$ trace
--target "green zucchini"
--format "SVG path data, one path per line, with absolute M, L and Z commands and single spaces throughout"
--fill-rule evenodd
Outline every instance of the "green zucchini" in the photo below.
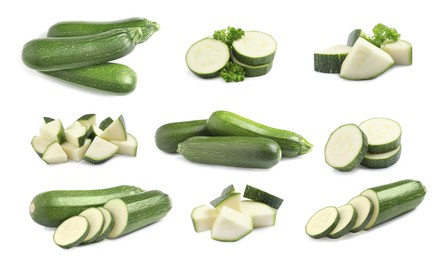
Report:
M 337 208 L 340 217 L 338 222 L 336 226 L 327 236 L 334 239 L 339 238 L 347 234 L 351 231 L 354 226 L 357 219 L 357 213 L 355 209 L 352 205 L 348 204 L 342 206 Z
M 89 233 L 90 227 L 87 219 L 83 216 L 73 216 L 66 220 L 58 226 L 54 233 L 53 239 L 56 244 L 64 249 L 68 249 L 76 246 L 83 242 L 86 237 Z
M 156 130 L 155 137 L 155 142 L 157 147 L 161 150 L 168 153 L 177 153 L 178 144 L 182 142 L 191 137 L 198 136 L 209 136 L 211 135 L 206 126 L 206 120 L 194 120 L 192 121 L 188 121 L 171 123 L 163 125 Z
M 389 54 L 393 58 L 395 66 L 396 65 L 412 65 L 412 45 L 408 42 L 400 39 L 394 42 L 385 42 L 385 44 L 380 48 Z
M 374 206 L 371 200 L 365 196 L 361 195 L 355 197 L 348 202 L 348 204 L 352 205 L 357 213 L 357 219 L 353 227 L 350 232 L 354 232 L 352 233 L 358 232 L 364 229 L 367 225 L 371 219 L 373 214 Z
M 397 162 L 400 158 L 401 152 L 401 144 L 399 147 L 392 151 L 385 153 L 380 154 L 376 154 L 366 153 L 363 160 L 360 164 L 368 168 L 378 169 L 379 168 L 386 168 L 391 166 Z
M 30 205 L 30 214 L 33 220 L 38 224 L 49 227 L 56 227 L 62 223 L 65 220 L 71 217 L 79 214 L 83 211 L 91 207 L 98 207 L 103 205 L 110 199 L 136 194 L 142 192 L 143 190 L 134 186 L 124 185 L 105 189 L 91 190 L 58 190 L 43 192 L 34 197 Z
M 308 221 L 305 227 L 306 234 L 313 238 L 318 239 L 326 236 L 338 225 L 340 218 L 339 212 L 336 207 L 329 206 L 320 210 L 313 215 Z
M 111 158 L 115 155 L 119 148 L 117 145 L 113 144 L 109 141 L 97 136 L 93 140 L 89 147 L 89 148 L 84 155 L 83 159 L 88 162 L 94 164 L 100 164 L 105 162 Z
M 132 27 L 140 27 L 142 34 L 142 36 L 139 42 L 140 43 L 144 42 L 148 39 L 157 31 L 161 28 L 158 23 L 148 20 L 144 18 L 130 18 L 126 19 L 113 21 L 102 22 L 86 21 L 67 21 L 59 22 L 51 26 L 48 31 L 47 36 L 50 37 L 63 37 L 82 36 L 95 34 L 118 28 L 126 29 Z
M 197 42 L 192 45 L 187 52 L 185 58 L 187 66 L 191 72 L 192 72 L 197 76 L 203 78 L 213 78 L 219 75 L 221 70 L 225 67 L 228 62 L 230 58 L 230 54 L 229 47 L 222 41 L 211 38 L 205 38 Z
M 211 207 L 206 205 L 202 205 L 193 209 L 192 213 L 191 211 L 191 216 L 195 232 L 200 232 L 211 229 L 212 226 L 215 220 L 218 215 L 219 211 L 214 208 Z
M 223 207 L 220 211 L 213 224 L 211 230 L 211 239 L 224 242 L 234 242 L 239 240 L 247 235 L 253 231 L 253 219 L 249 216 L 236 210 L 232 209 L 228 207 Z
M 400 124 L 393 120 L 386 118 L 382 118 L 378 117 L 366 120 L 359 125 L 360 129 L 366 134 L 368 141 L 368 152 L 377 154 L 378 153 L 386 153 L 395 150 L 399 146 L 401 142 L 402 130 Z
M 104 217 L 105 222 L 104 225 L 102 232 L 100 233 L 98 237 L 94 242 L 99 242 L 103 240 L 108 237 L 108 236 L 112 230 L 114 225 L 114 219 L 110 212 L 111 211 L 109 211 L 103 207 L 98 207 L 98 208 L 102 213 Z
M 99 130 L 100 128 L 103 132 L 111 123 L 113 123 L 114 120 L 110 117 L 108 117 L 106 118 L 100 122 L 99 126 Z
M 88 235 L 85 238 L 81 244 L 89 244 L 96 241 L 103 229 L 105 224 L 105 220 L 102 211 L 97 208 L 92 207 L 85 210 L 78 215 L 86 217 L 90 227 Z
M 314 70 L 318 72 L 327 73 L 340 73 L 341 66 L 343 62 L 347 56 L 352 47 L 344 45 L 337 45 L 332 47 L 331 47 L 322 51 L 314 53 Z
M 64 130 L 63 124 L 62 124 L 61 120 L 57 119 L 49 122 L 41 126 L 40 126 L 39 130 L 40 134 L 41 137 L 52 142 L 52 141 L 56 141 L 61 144 L 62 143 L 66 140 Z
M 266 74 L 271 70 L 273 63 L 273 62 L 257 66 L 253 66 L 245 64 L 237 60 L 234 56 L 235 55 L 231 55 L 231 60 L 235 63 L 239 65 L 244 69 L 246 78 L 247 77 L 255 77 L 262 76 Z
M 274 60 L 275 55 L 277 48 L 277 44 L 274 38 L 266 33 L 255 31 L 246 31 L 243 37 L 237 40 L 232 43 L 232 52 L 234 56 L 239 62 L 252 66 L 258 66 L 270 63 Z
M 84 67 L 99 64 L 117 59 L 129 54 L 140 40 L 142 36 L 142 31 L 137 27 L 125 29 L 115 29 L 92 35 L 71 37 L 53 38 L 42 38 L 32 40 L 25 44 L 22 51 L 22 59 L 25 65 L 33 69 L 41 71 L 48 71 L 70 69 Z
M 41 71 L 45 74 L 64 81 L 93 89 L 114 93 L 120 93 L 122 94 L 131 92 L 135 89 L 137 80 L 137 74 L 129 67 L 121 64 L 113 63 L 106 63 L 78 68 L 61 70 L 51 71 Z
M 278 143 L 282 151 L 282 156 L 291 158 L 305 154 L 311 151 L 313 146 L 303 137 L 291 131 L 283 130 L 270 127 L 256 122 L 228 111 L 215 111 L 207 121 L 207 128 L 213 135 L 222 136 L 237 136 L 260 137 L 268 138 Z
M 246 185 L 246 187 L 244 193 L 244 197 L 254 201 L 263 203 L 275 209 L 281 208 L 280 207 L 283 202 L 283 199 L 264 191 L 249 185 Z
M 352 47 L 358 39 L 360 37 L 368 38 L 369 36 L 360 29 L 354 29 L 348 36 L 347 42 L 347 46 L 351 46 Z
M 179 144 L 177 151 L 188 160 L 193 162 L 200 163 L 252 168 L 269 168 L 278 163 L 281 159 L 281 151 L 279 145 L 275 142 L 267 138 L 251 137 L 241 137 L 237 136 L 219 137 L 192 137 Z
M 227 194 L 236 192 L 235 188 L 233 184 L 230 185 L 223 189 L 222 193 L 221 194 L 221 195 L 225 195 Z
M 117 238 L 129 233 L 137 230 L 158 221 L 167 215 L 170 210 L 171 210 L 172 206 L 171 200 L 168 195 L 160 191 L 154 190 L 152 191 L 148 191 L 133 195 L 109 200 L 104 206 L 104 208 L 108 209 L 114 218 L 115 223 L 113 229 L 108 236 L 108 238 Z
M 373 216 L 368 224 L 365 228 L 365 230 L 369 229 L 414 209 L 422 202 L 426 194 L 426 189 L 420 181 L 412 180 L 407 179 L 392 183 L 371 188 L 364 191 L 360 194 L 369 198 L 373 202 L 374 206 Z
M 46 149 L 52 142 L 40 136 L 34 136 L 32 140 L 31 139 L 31 144 L 34 150 L 38 155 L 40 157 L 42 157 L 44 152 Z
M 50 144 L 47 147 L 44 152 L 42 156 L 42 160 L 48 164 L 53 164 L 64 163 L 68 161 L 68 157 L 66 153 L 64 151 L 61 146 L 58 142 L 55 141 Z
M 224 194 L 215 199 L 209 203 L 219 211 L 225 206 L 238 211 L 241 212 L 241 193 L 233 192 L 225 194 Z

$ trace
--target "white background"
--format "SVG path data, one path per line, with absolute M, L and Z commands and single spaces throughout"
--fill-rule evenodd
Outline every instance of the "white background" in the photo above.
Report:
M 148 259 L 170 259 L 180 257 L 187 259 L 266 258 L 291 259 L 305 258 L 350 259 L 372 259 L 377 257 L 399 259 L 418 257 L 430 259 L 439 254 L 435 244 L 441 230 L 439 223 L 440 174 L 438 166 L 440 141 L 439 48 L 439 14 L 432 1 L 358 1 L 201 1 L 40 1 L 11 1 L 1 7 L 2 91 L 0 103 L 2 112 L 1 189 L 2 208 L 0 212 L 2 239 L 0 258 L 11 256 L 16 259 L 27 257 L 51 259 L 76 259 L 136 257 Z M 24 66 L 20 58 L 22 46 L 33 38 L 43 37 L 52 24 L 65 20 L 84 20 L 107 21 L 140 16 L 161 23 L 161 29 L 148 40 L 118 62 L 131 66 L 138 74 L 138 86 L 132 94 L 118 96 L 86 90 L 51 79 Z M 57 247 L 52 240 L 53 230 L 35 224 L 29 216 L 28 207 L 33 197 L 43 191 L 58 189 L 93 189 L 111 187 L 124 184 L 136 185 L 146 189 L 159 189 L 170 194 L 174 202 L 172 211 L 160 222 L 121 238 L 67 250 Z M 231 111 L 271 126 L 292 130 L 302 135 L 315 145 L 311 153 L 295 159 L 284 159 L 268 171 L 199 165 L 188 162 L 180 156 L 166 154 L 155 148 L 154 133 L 160 125 L 171 122 L 208 118 L 212 112 L 221 109 Z M 30 140 L 37 134 L 43 116 L 60 118 L 66 126 L 85 113 L 96 113 L 99 121 L 108 116 L 116 117 L 123 113 L 130 133 L 137 137 L 139 143 L 138 156 L 134 158 L 119 156 L 101 165 L 71 162 L 59 165 L 46 165 L 32 150 Z M 369 231 L 348 235 L 338 240 L 313 240 L 304 233 L 304 226 L 311 215 L 324 206 L 343 204 L 367 188 L 407 178 L 418 179 L 426 185 L 428 192 L 425 200 L 415 211 Z M 278 41 L 278 48 L 272 71 L 264 77 L 247 79 L 241 83 L 224 83 L 221 79 L 203 80 L 192 75 L 186 67 L 184 56 L 191 44 L 219 29 L 229 26 L 268 32 Z M 336 44 L 345 44 L 348 33 L 358 27 L 368 32 L 378 22 L 397 28 L 403 39 L 410 41 L 414 49 L 414 65 L 407 67 L 395 67 L 375 80 L 357 82 L 340 79 L 337 75 L 320 74 L 313 71 L 313 53 Z M 193 207 L 208 203 L 228 184 L 233 184 L 241 191 L 247 183 L 263 189 L 286 199 L 279 211 L 276 226 L 255 231 L 237 243 L 221 243 L 210 239 L 210 233 L 194 233 L 190 217 Z M 323 150 L 330 133 L 344 123 L 358 123 L 375 116 L 389 117 L 399 122 L 403 129 L 401 161 L 385 170 L 368 170 L 361 167 L 350 173 L 338 173 L 324 162 Z

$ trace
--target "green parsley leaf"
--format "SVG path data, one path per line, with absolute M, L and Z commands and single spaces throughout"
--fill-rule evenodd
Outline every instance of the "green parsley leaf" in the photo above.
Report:
M 243 30 L 239 28 L 237 29 L 233 27 L 230 26 L 226 29 L 218 30 L 214 32 L 213 37 L 214 39 L 219 40 L 225 43 L 231 48 L 232 44 L 234 41 L 240 39 L 243 35 L 244 37 L 244 32 Z
M 231 61 L 229 61 L 225 67 L 221 70 L 221 77 L 227 82 L 239 82 L 244 80 L 245 78 L 245 72 L 243 67 Z
M 377 46 L 377 47 L 381 47 L 386 41 L 390 41 L 394 42 L 398 40 L 400 37 L 400 35 L 395 28 L 390 28 L 387 26 L 383 24 L 379 23 L 374 27 L 372 31 L 373 31 L 374 35 L 369 38 L 370 42 Z

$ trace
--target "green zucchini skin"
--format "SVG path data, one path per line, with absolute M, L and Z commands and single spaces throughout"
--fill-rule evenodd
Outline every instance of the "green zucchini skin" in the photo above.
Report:
M 365 229 L 369 229 L 414 209 L 422 202 L 426 194 L 426 189 L 423 184 L 419 181 L 407 179 L 392 183 L 371 188 L 361 193 L 361 195 L 366 195 L 373 192 L 378 202 L 378 207 L 373 200 L 375 206 L 374 210 L 374 214 L 370 222 Z
M 63 37 L 82 36 L 95 34 L 118 28 L 125 29 L 133 27 L 140 27 L 142 34 L 142 36 L 139 43 L 142 43 L 149 39 L 152 35 L 160 29 L 160 25 L 158 23 L 142 18 L 134 17 L 136 18 L 131 18 L 113 21 L 102 22 L 84 21 L 65 21 L 57 23 L 51 26 L 48 31 L 47 36 L 50 37 Z
M 79 214 L 83 211 L 91 207 L 96 207 L 103 206 L 108 200 L 131 195 L 143 192 L 139 187 L 124 185 L 105 189 L 91 190 L 54 190 L 41 193 L 34 197 L 30 206 L 30 214 L 33 220 L 38 224 L 48 227 L 57 227 L 65 220 L 71 217 Z
M 129 67 L 121 64 L 113 63 L 106 63 L 79 68 L 62 70 L 52 71 L 41 71 L 45 74 L 61 80 L 94 89 L 114 93 L 124 94 L 132 92 L 136 88 L 137 77 L 136 72 Z
M 120 58 L 130 53 L 139 42 L 142 35 L 141 29 L 135 27 L 126 29 L 115 29 L 92 35 L 71 37 L 46 38 L 34 39 L 25 44 L 22 51 L 22 59 L 25 65 L 33 69 L 41 71 L 48 71 L 70 69 L 84 67 L 99 64 Z
M 155 137 L 155 142 L 157 147 L 161 150 L 168 153 L 177 153 L 178 144 L 182 142 L 191 137 L 198 136 L 211 136 L 211 135 L 206 126 L 206 119 L 202 120 L 198 120 L 179 122 L 171 123 L 163 125 L 156 130 Z
M 347 56 L 348 55 L 347 53 L 337 54 L 328 54 L 314 53 L 314 70 L 318 72 L 335 74 L 333 73 L 340 73 L 340 69 L 343 62 Z
M 239 137 L 235 136 L 221 137 L 192 137 L 179 144 L 177 151 L 187 159 L 187 160 L 198 163 L 251 168 L 270 168 L 278 163 L 281 159 L 281 149 L 277 143 L 267 138 L 251 137 Z
M 246 187 L 244 193 L 244 197 L 254 201 L 263 203 L 275 209 L 279 209 L 282 203 L 283 203 L 283 199 L 259 189 L 249 185 L 246 185 Z
M 307 153 L 311 151 L 313 146 L 303 137 L 291 131 L 283 130 L 270 127 L 256 122 L 228 111 L 215 111 L 206 122 L 209 131 L 214 135 L 219 136 L 237 136 L 258 137 L 262 137 L 270 139 L 278 143 L 282 151 L 282 156 L 290 158 L 296 157 Z

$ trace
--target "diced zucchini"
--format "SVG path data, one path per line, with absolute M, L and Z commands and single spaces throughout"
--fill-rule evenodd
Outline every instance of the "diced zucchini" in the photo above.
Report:
M 108 117 L 106 118 L 100 122 L 99 126 L 99 130 L 100 128 L 103 132 L 111 123 L 113 123 L 114 120 L 110 117 Z
M 306 234 L 313 238 L 317 239 L 319 238 L 326 237 L 337 225 L 340 219 L 339 212 L 336 207 L 331 206 L 322 209 L 315 213 L 309 220 L 306 225 L 305 230 Z
M 229 48 L 224 42 L 211 38 L 205 38 L 191 45 L 188 51 L 185 58 L 188 68 L 196 75 L 202 78 L 211 78 L 215 77 L 219 75 L 221 69 L 226 65 L 230 58 L 230 53 Z
M 81 147 L 83 146 L 88 134 L 87 130 L 89 129 L 77 122 L 76 121 L 77 124 L 74 123 L 73 125 L 68 128 L 64 130 L 65 136 L 67 141 L 77 147 Z
M 279 208 L 283 202 L 283 199 L 264 191 L 246 184 L 246 187 L 244 193 L 244 197 L 254 201 L 263 203 L 275 209 L 279 209 Z
M 354 225 L 357 219 L 357 213 L 354 208 L 351 204 L 347 204 L 337 208 L 340 218 L 337 225 L 327 236 L 334 239 L 339 238 L 350 232 Z
M 40 136 L 34 136 L 31 142 L 31 144 L 35 152 L 41 157 L 42 157 L 44 152 L 48 146 L 48 145 L 52 143 L 52 142 Z
M 83 160 L 85 154 L 88 149 L 89 148 L 92 141 L 91 139 L 86 139 L 83 146 L 79 147 L 78 147 L 74 145 L 69 142 L 64 142 L 61 146 L 64 151 L 67 155 L 69 159 L 79 162 L 79 161 Z
M 384 153 L 392 151 L 396 149 L 400 145 L 401 141 L 401 136 L 402 132 L 400 124 L 393 120 L 386 118 L 371 118 L 361 123 L 359 127 L 366 134 L 368 141 L 369 146 L 367 151 L 370 153 Z
M 236 191 L 233 184 L 230 185 L 223 189 L 222 193 L 221 194 L 221 195 L 225 195 L 227 194 L 236 192 Z
M 366 154 L 361 164 L 362 165 L 368 168 L 372 168 L 376 169 L 381 168 L 386 168 L 391 166 L 397 162 L 400 158 L 401 152 L 401 144 L 400 146 L 399 146 L 395 150 L 388 152 L 380 154 L 376 154 L 366 153 Z
M 84 156 L 84 160 L 91 163 L 95 164 L 99 164 L 104 162 L 108 160 L 115 155 L 119 147 L 105 140 L 100 137 L 95 137 L 85 154 Z
M 219 211 L 212 207 L 206 205 L 202 205 L 193 209 L 191 216 L 194 228 L 196 232 L 200 232 L 211 229 L 213 224 L 215 220 L 218 215 Z
M 360 29 L 355 29 L 348 35 L 347 44 L 349 46 L 353 46 L 360 36 L 361 37 L 370 37 Z
M 314 53 L 314 70 L 318 72 L 329 73 L 339 73 L 343 62 L 347 56 L 352 47 L 345 45 L 338 45 L 331 47 L 322 51 Z
M 66 249 L 76 246 L 83 242 L 89 232 L 90 227 L 87 219 L 83 216 L 74 216 L 69 218 L 59 225 L 55 231 L 53 238 L 54 242 L 59 246 Z
M 55 141 L 48 145 L 42 156 L 43 161 L 44 161 L 48 164 L 53 164 L 64 163 L 68 161 L 68 159 L 67 155 L 62 148 L 60 144 L 56 141 Z
M 48 123 L 54 121 L 54 119 L 49 117 L 43 117 L 43 120 L 46 125 Z
M 96 114 L 86 114 L 78 118 L 76 122 L 80 123 L 82 125 L 88 129 L 92 126 L 95 125 L 96 125 Z
M 412 45 L 408 42 L 403 40 L 399 40 L 395 42 L 387 42 L 380 48 L 389 54 L 393 59 L 395 63 L 395 65 L 411 65 L 412 63 Z
M 273 64 L 272 62 L 265 64 L 257 66 L 253 66 L 245 64 L 237 60 L 234 56 L 235 55 L 231 55 L 231 60 L 235 63 L 239 65 L 244 69 L 246 78 L 247 77 L 255 77 L 262 76 L 268 73 L 271 69 Z
M 256 31 L 246 31 L 243 37 L 237 40 L 232 43 L 232 52 L 234 56 L 239 62 L 252 66 L 258 66 L 270 63 L 273 61 L 277 48 L 277 44 L 273 37 L 265 33 Z
M 122 115 L 121 115 L 107 127 L 100 136 L 102 138 L 109 141 L 126 141 L 127 139 L 127 135 L 125 123 L 124 119 Z
M 57 119 L 45 124 L 40 127 L 40 136 L 50 141 L 56 141 L 61 144 L 61 143 L 65 141 L 65 137 L 64 130 L 62 123 L 59 119 Z
M 224 194 L 217 198 L 211 201 L 210 204 L 214 207 L 219 211 L 224 207 L 228 207 L 238 211 L 241 212 L 241 194 L 239 193 L 233 192 L 235 193 L 230 193 Z
M 89 138 L 93 140 L 96 136 L 100 136 L 103 132 L 103 130 L 102 130 L 97 126 L 93 125 L 91 128 L 91 129 L 89 133 L 88 138 Z
M 90 227 L 89 232 L 86 237 L 83 241 L 82 244 L 88 244 L 94 242 L 102 232 L 104 225 L 105 222 L 103 213 L 97 208 L 89 208 L 80 213 L 79 215 L 82 216 L 86 217 Z
M 253 222 L 251 217 L 247 215 L 235 210 L 228 207 L 223 207 L 220 212 L 213 225 L 211 229 L 211 238 L 218 241 L 227 242 L 234 242 L 239 240 L 247 235 L 252 232 L 253 228 Z
M 277 210 L 263 203 L 259 202 L 246 200 L 241 202 L 242 213 L 249 216 L 253 219 L 253 227 L 255 228 L 271 226 L 274 226 L 276 221 Z
M 118 146 L 117 154 L 120 154 L 132 156 L 136 156 L 137 153 L 138 143 L 135 137 L 132 135 L 128 133 L 127 136 L 127 140 L 125 141 L 118 141 L 112 140 L 111 143 Z
M 354 232 L 352 233 L 358 232 L 364 229 L 367 225 L 371 219 L 373 214 L 374 206 L 371 200 L 365 196 L 361 195 L 355 197 L 348 202 L 348 204 L 352 205 L 357 213 L 357 219 L 353 227 L 350 232 Z
M 108 237 L 108 236 L 112 230 L 114 225 L 114 219 L 110 212 L 110 211 L 103 207 L 98 207 L 98 208 L 102 213 L 104 217 L 104 226 L 101 232 L 98 236 L 96 240 L 93 242 L 99 242 L 103 240 Z

